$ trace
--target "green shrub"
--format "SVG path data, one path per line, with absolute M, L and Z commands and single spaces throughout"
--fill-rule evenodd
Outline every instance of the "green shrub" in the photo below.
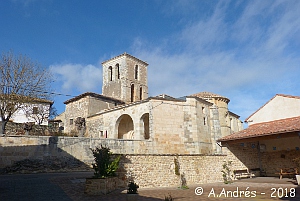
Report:
M 231 168 L 232 164 L 232 161 L 227 161 L 229 162 L 224 161 L 223 166 L 222 164 L 223 170 L 220 172 L 222 172 L 223 180 L 225 184 L 229 184 L 233 182 L 231 178 L 232 176 L 232 172 Z
M 94 177 L 97 178 L 102 178 L 111 176 L 115 176 L 115 173 L 119 166 L 120 156 L 118 156 L 114 159 L 111 159 L 112 153 L 108 147 L 100 145 L 102 146 L 100 148 L 96 147 L 95 149 L 91 149 L 93 153 L 95 163 L 91 165 L 93 165 L 94 173 Z

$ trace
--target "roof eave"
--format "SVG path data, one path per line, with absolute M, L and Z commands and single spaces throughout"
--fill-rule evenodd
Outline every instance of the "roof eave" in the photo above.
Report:
M 300 129 L 296 130 L 294 130 L 282 132 L 283 131 L 272 133 L 260 134 L 260 135 L 243 137 L 239 137 L 228 139 L 226 139 L 222 140 L 222 138 L 217 140 L 219 142 L 235 141 L 239 140 L 248 139 L 258 138 L 263 137 L 275 135 L 285 134 L 289 133 L 287 134 L 298 132 L 300 131 Z

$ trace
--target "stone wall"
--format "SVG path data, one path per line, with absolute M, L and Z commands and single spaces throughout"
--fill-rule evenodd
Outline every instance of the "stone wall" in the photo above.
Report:
M 74 98 L 79 100 L 70 99 L 69 101 L 65 102 L 66 106 L 65 112 L 64 113 L 64 117 L 62 117 L 62 121 L 64 122 L 64 134 L 65 132 L 68 136 L 72 136 L 76 135 L 79 136 L 78 133 L 79 133 L 76 127 L 75 120 L 79 117 L 87 119 L 88 116 L 93 115 L 98 112 L 107 109 L 115 107 L 118 104 L 120 104 L 120 101 L 116 101 L 112 100 L 109 98 L 96 94 L 87 92 L 87 93 L 81 95 L 77 97 Z
M 262 169 L 263 167 L 266 171 L 267 175 L 276 175 L 276 173 L 278 173 L 281 168 L 291 168 L 296 167 L 296 164 L 291 160 L 293 159 L 300 156 L 300 139 L 297 135 L 297 137 L 292 137 L 286 138 L 278 137 L 277 139 L 265 140 L 260 141 L 261 145 L 265 146 L 265 150 L 261 153 Z
M 215 133 L 220 131 L 220 126 L 215 128 L 219 120 L 210 116 L 210 111 L 209 107 L 211 104 L 205 101 L 198 100 L 193 97 L 190 98 L 186 98 L 186 101 L 175 101 L 156 99 L 155 98 L 118 107 L 95 115 L 88 118 L 87 123 L 87 134 L 88 136 L 112 139 L 120 138 L 119 132 L 120 133 L 122 127 L 128 129 L 129 125 L 133 124 L 131 132 L 135 133 L 134 134 L 133 140 L 141 140 L 145 139 L 145 129 L 149 134 L 150 147 L 145 147 L 145 149 L 151 150 L 146 152 L 136 152 L 139 153 L 169 154 L 212 154 L 217 152 L 216 147 L 213 152 L 212 145 L 216 145 L 216 140 L 219 136 Z M 125 116 L 130 116 L 131 122 L 127 123 L 122 121 Z M 142 117 L 146 115 L 149 117 L 147 121 Z M 217 153 L 221 153 L 219 149 Z M 145 125 L 149 126 L 146 129 Z
M 77 101 L 66 104 L 65 114 L 65 118 L 66 117 L 68 118 L 64 120 L 64 132 L 69 134 L 72 132 L 77 134 L 78 133 L 76 129 L 75 122 L 76 118 L 79 117 L 86 118 L 88 115 L 88 111 L 89 101 L 88 97 L 83 97 L 83 98 Z
M 57 123 L 50 123 L 50 121 L 48 125 L 33 125 L 32 129 L 33 130 L 29 131 L 29 135 L 46 135 L 50 136 L 62 135 L 62 134 Z M 26 131 L 24 129 L 24 125 L 25 124 L 21 123 L 8 122 L 6 126 L 6 135 L 25 135 L 26 133 Z
M 181 101 L 151 100 L 151 105 L 152 109 L 150 115 L 151 128 L 153 132 L 150 132 L 150 138 L 153 138 L 156 144 L 162 151 L 158 153 L 167 153 L 196 154 L 212 154 L 212 149 L 211 144 L 213 143 L 211 133 L 211 125 L 209 113 L 203 111 L 209 111 L 209 104 L 198 101 L 194 98 L 186 98 L 186 101 Z
M 177 158 L 180 167 L 179 172 L 187 182 L 187 186 L 195 184 L 206 183 L 218 182 L 222 181 L 222 173 L 221 173 L 223 161 L 227 159 L 225 155 L 202 155 L 198 154 L 194 155 L 177 155 L 172 154 L 168 155 L 127 155 L 120 160 L 121 166 L 125 168 L 118 172 L 118 173 L 121 178 L 126 178 L 126 174 L 130 175 L 135 179 L 133 180 L 141 186 L 139 187 L 159 187 L 180 186 L 181 182 L 181 177 L 175 174 L 175 166 L 174 159 Z
M 121 159 L 118 174 L 121 179 L 125 180 L 131 175 L 138 184 L 142 187 L 175 186 L 179 186 L 180 182 L 180 177 L 175 174 L 175 167 L 174 158 L 177 158 L 180 166 L 180 173 L 184 175 L 188 185 L 199 183 L 205 183 L 222 181 L 222 165 L 227 158 L 227 155 L 206 155 L 200 154 L 188 155 L 164 154 L 166 155 L 152 154 L 135 154 L 135 149 L 139 148 L 138 144 L 144 142 L 129 140 L 106 140 L 75 137 L 58 137 L 36 136 L 22 136 L 18 137 L 0 137 L 0 168 L 14 164 L 14 162 L 26 159 L 39 159 L 43 160 L 51 158 L 55 159 L 66 160 L 69 164 L 72 160 L 77 161 L 79 160 L 87 164 L 93 163 L 93 157 L 90 148 L 104 144 L 108 145 L 114 153 L 124 154 Z
M 132 120 L 133 125 L 134 139 L 141 140 L 139 139 L 144 139 L 144 126 L 141 122 L 141 119 L 144 114 L 149 113 L 149 101 L 141 101 L 143 102 L 138 102 L 130 104 L 126 106 L 119 106 L 113 109 L 99 113 L 99 115 L 92 116 L 87 119 L 87 135 L 95 138 L 100 137 L 102 133 L 103 135 L 102 137 L 113 139 L 118 139 L 118 129 L 123 116 L 128 114 Z M 139 107 L 133 107 L 138 106 Z M 151 127 L 151 122 L 150 125 Z
M 90 148 L 94 148 L 103 144 L 107 145 L 114 154 L 123 154 L 120 163 L 120 167 L 118 172 L 119 178 L 123 181 L 131 175 L 138 184 L 142 187 L 175 186 L 179 186 L 180 182 L 180 177 L 175 174 L 175 167 L 174 158 L 178 160 L 180 169 L 180 173 L 184 175 L 188 185 L 195 184 L 217 182 L 222 181 L 222 166 L 225 161 L 232 161 L 232 170 L 249 168 L 254 169 L 261 168 L 265 170 L 268 176 L 274 176 L 278 169 L 286 167 L 295 167 L 291 160 L 300 154 L 299 150 L 287 148 L 296 145 L 298 138 L 289 138 L 294 143 L 287 143 L 285 139 L 280 145 L 279 140 L 269 140 L 272 146 L 278 142 L 277 146 L 280 146 L 280 150 L 269 151 L 267 148 L 265 152 L 259 151 L 257 142 L 233 143 L 225 145 L 229 148 L 223 147 L 222 150 L 223 154 L 216 155 L 210 154 L 154 154 L 159 147 L 154 147 L 150 140 L 128 140 L 70 137 L 31 136 L 20 136 L 18 137 L 0 137 L 0 168 L 11 165 L 15 162 L 26 159 L 38 159 L 42 160 L 55 159 L 65 160 L 67 163 L 80 161 L 89 165 L 93 163 L 93 157 Z
M 229 160 L 233 161 L 233 165 L 238 169 L 242 169 L 246 168 L 253 169 L 260 168 L 259 163 L 258 153 L 257 146 L 257 142 L 252 142 L 254 143 L 246 143 L 230 144 L 226 146 L 228 147 L 224 149 L 229 156 L 230 159 Z
M 263 170 L 266 176 L 277 176 L 281 168 L 293 168 L 297 166 L 292 160 L 298 156 L 300 156 L 300 151 L 299 149 L 300 145 L 300 141 L 299 137 L 290 137 L 288 138 L 279 138 L 256 141 L 247 141 L 236 143 L 229 143 L 225 146 L 229 147 L 226 153 L 223 148 L 223 152 L 228 154 L 228 160 L 234 161 L 234 166 L 239 168 L 246 167 L 250 169 L 255 169 L 259 168 Z M 260 146 L 264 146 L 264 150 L 261 150 Z

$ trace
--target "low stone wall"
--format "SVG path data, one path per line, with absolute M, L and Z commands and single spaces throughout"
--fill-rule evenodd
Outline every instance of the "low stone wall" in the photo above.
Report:
M 175 186 L 180 187 L 182 180 L 186 181 L 187 185 L 205 183 L 209 183 L 222 181 L 222 173 L 221 173 L 223 161 L 226 159 L 226 155 L 126 155 L 120 159 L 120 168 L 117 173 L 120 178 L 125 178 L 132 177 L 134 180 L 141 188 L 146 187 L 166 187 Z M 179 172 L 181 176 L 175 174 L 175 164 L 174 159 L 176 158 L 179 165 Z
M 70 158 L 71 157 L 75 158 L 87 164 L 91 164 L 93 162 L 93 158 L 91 148 L 99 147 L 101 144 L 109 147 L 113 153 L 122 154 L 133 154 L 139 152 L 143 152 L 139 148 L 141 144 L 145 146 L 148 142 L 145 141 L 131 140 L 99 139 L 99 138 L 71 137 L 55 136 L 12 136 L 8 137 L 0 137 L 0 168 L 13 164 L 14 162 L 26 159 L 42 159 L 50 157 Z
M 127 181 L 130 177 L 142 187 L 158 187 L 179 186 L 182 180 L 186 181 L 187 185 L 205 183 L 217 182 L 222 181 L 222 166 L 225 160 L 229 159 L 227 155 L 212 155 L 196 154 L 192 155 L 186 154 L 179 155 L 173 154 L 136 154 L 136 144 L 143 143 L 143 141 L 103 139 L 97 139 L 73 137 L 58 137 L 36 136 L 20 136 L 18 137 L 0 137 L 0 168 L 14 164 L 17 161 L 28 159 L 34 160 L 35 159 L 45 160 L 51 158 L 56 159 L 58 158 L 69 163 L 73 160 L 77 161 L 79 160 L 86 164 L 93 164 L 93 157 L 90 148 L 104 144 L 111 148 L 112 152 L 118 154 L 124 154 L 120 161 L 120 167 L 117 173 L 120 180 Z M 175 157 L 178 162 L 181 176 L 175 175 Z
M 232 161 L 231 169 L 263 169 L 268 176 L 274 176 L 279 169 L 285 167 L 295 167 L 291 160 L 299 155 L 299 150 L 295 149 L 268 150 L 264 152 L 260 152 L 257 142 L 237 143 L 227 144 L 227 148 L 222 147 L 223 155 L 187 154 L 158 154 L 153 150 L 159 150 L 159 147 L 155 147 L 149 140 L 131 140 L 67 137 L 33 136 L 18 136 L 14 137 L 0 137 L 0 168 L 13 165 L 15 162 L 27 159 L 32 160 L 55 161 L 60 161 L 59 167 L 68 164 L 68 167 L 74 165 L 79 166 L 78 161 L 89 165 L 94 162 L 93 156 L 90 148 L 94 148 L 101 145 L 107 145 L 113 153 L 124 155 L 121 159 L 118 174 L 120 180 L 126 182 L 131 177 L 142 187 L 179 186 L 182 179 L 187 181 L 187 185 L 222 181 L 222 166 L 225 161 Z M 174 158 L 178 161 L 181 177 L 175 174 L 175 167 Z M 292 142 L 298 143 L 297 139 L 291 138 Z
M 91 178 L 86 178 L 86 182 L 84 194 L 94 195 L 104 195 L 109 193 L 117 189 L 118 189 L 118 185 L 119 179 L 116 177 L 112 177 L 108 178 L 101 179 Z
M 57 135 L 62 135 L 62 132 L 60 131 L 57 123 L 49 122 L 48 125 L 33 125 L 32 129 L 29 133 L 29 135 L 37 136 L 40 135 L 50 136 Z M 24 129 L 24 125 L 25 124 L 21 123 L 8 122 L 6 126 L 6 135 L 25 135 L 26 133 L 26 131 Z

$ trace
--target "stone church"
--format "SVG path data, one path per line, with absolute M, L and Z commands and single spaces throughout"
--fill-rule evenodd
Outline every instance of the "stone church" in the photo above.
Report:
M 147 70 L 148 64 L 141 60 L 127 53 L 123 53 L 102 63 L 103 69 L 103 79 L 102 94 L 87 92 L 70 99 L 64 102 L 66 106 L 65 111 L 60 117 L 64 124 L 64 132 L 68 135 L 73 135 L 110 140 L 114 139 L 114 146 L 124 146 L 124 153 L 130 152 L 134 153 L 153 154 L 214 154 L 221 153 L 221 148 L 217 140 L 234 132 L 242 130 L 243 126 L 238 116 L 228 110 L 229 99 L 219 95 L 208 92 L 202 92 L 177 98 L 164 94 L 152 97 L 148 97 Z

